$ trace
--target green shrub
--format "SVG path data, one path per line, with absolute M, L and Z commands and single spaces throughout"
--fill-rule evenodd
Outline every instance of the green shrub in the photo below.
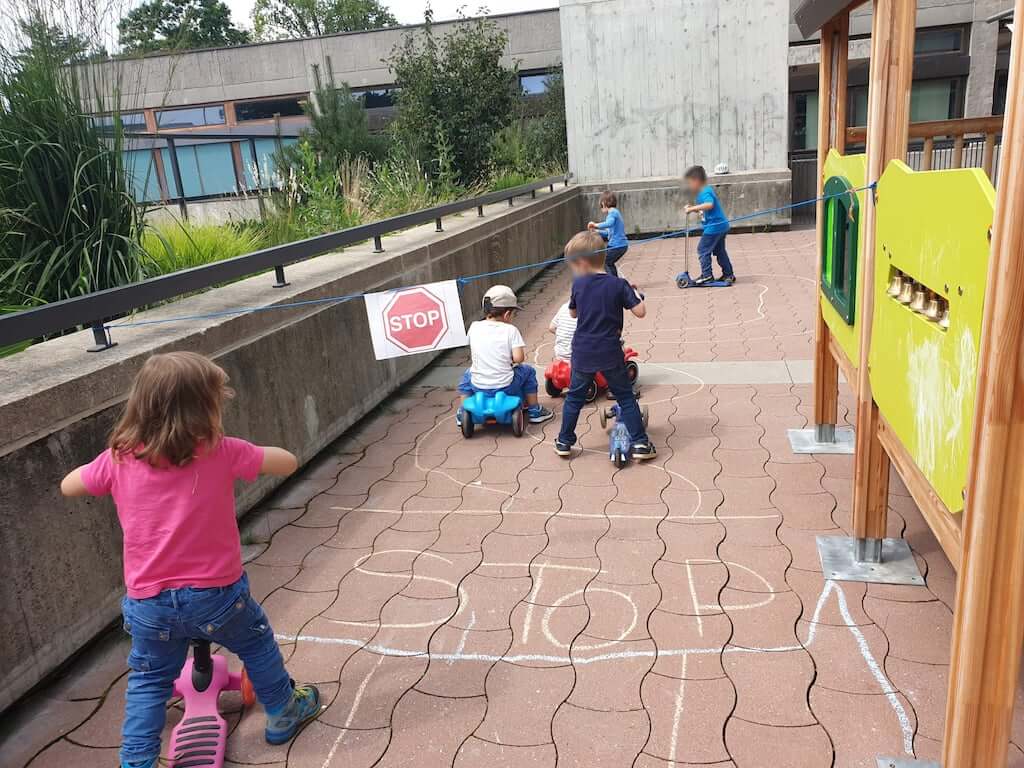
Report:
M 122 160 L 123 136 L 118 119 L 113 135 L 103 134 L 82 111 L 82 90 L 73 70 L 64 66 L 67 52 L 42 40 L 14 56 L 7 52 L 0 61 L 0 305 L 23 306 L 51 302 L 134 282 L 144 277 L 140 236 L 143 217 L 131 194 Z
M 246 226 L 222 225 L 195 225 L 175 221 L 148 227 L 143 238 L 143 245 L 148 257 L 147 271 L 151 274 L 165 274 L 251 253 L 264 247 L 264 235 L 258 228 Z

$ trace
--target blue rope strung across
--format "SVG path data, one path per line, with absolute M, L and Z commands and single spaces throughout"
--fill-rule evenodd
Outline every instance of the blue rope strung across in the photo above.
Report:
M 105 329 L 125 328 L 167 324 L 208 319 L 274 310 L 289 309 L 323 305 L 339 304 L 366 296 L 368 292 L 360 292 L 352 294 L 255 307 L 243 307 L 213 312 L 156 319 L 123 322 L 103 325 Z M 825 195 L 773 208 L 764 209 L 728 220 L 730 225 L 767 215 L 786 211 L 856 192 L 864 191 L 876 188 L 877 181 L 862 187 L 829 195 Z M 477 280 L 529 269 L 536 269 L 560 263 L 566 260 L 563 256 L 526 265 L 520 265 L 499 270 L 455 278 L 457 283 L 461 286 Z M 698 227 L 690 227 L 680 230 L 630 242 L 631 247 L 684 236 L 701 229 Z M 594 253 L 601 253 L 608 249 L 602 249 Z M 403 290 L 396 287 L 393 291 Z

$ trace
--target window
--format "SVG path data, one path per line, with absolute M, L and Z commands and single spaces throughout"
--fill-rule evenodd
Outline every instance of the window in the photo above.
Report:
M 857 86 L 848 88 L 848 125 L 853 126 L 865 126 L 867 123 L 868 99 L 868 91 L 867 86 Z
M 961 112 L 961 78 L 949 78 L 948 79 L 916 81 L 912 84 L 910 118 L 911 122 L 920 122 L 951 119 L 959 117 Z
M 993 104 L 992 115 L 1002 115 L 1005 111 L 1008 83 L 1008 70 L 996 70 L 993 94 Z
M 220 104 L 202 107 L 195 107 L 157 111 L 157 126 L 162 129 L 175 129 L 195 127 L 210 125 L 223 125 L 225 121 L 224 105 Z
M 821 278 L 822 292 L 847 324 L 853 326 L 855 317 L 859 222 L 859 202 L 851 184 L 843 177 L 835 176 L 828 179 L 824 186 L 825 225 L 822 231 L 822 263 Z
M 276 138 L 260 138 L 255 140 L 256 150 L 259 166 L 259 177 L 263 189 L 277 187 L 280 181 L 277 177 L 275 159 L 279 142 Z M 247 142 L 241 146 L 244 178 L 247 188 L 252 190 L 257 188 L 256 179 L 256 166 L 253 159 L 252 145 Z M 296 138 L 282 137 L 280 143 L 282 148 L 298 143 Z
M 187 199 L 236 193 L 238 189 L 233 158 L 231 153 L 230 142 L 199 142 L 193 145 L 176 147 L 184 194 Z M 165 148 L 161 150 L 170 196 L 178 198 L 179 192 L 174 179 L 169 149 Z
M 521 74 L 519 80 L 522 95 L 526 96 L 539 95 L 545 93 L 548 89 L 548 73 L 540 73 L 538 74 Z
M 144 131 L 146 126 L 144 113 L 140 111 L 134 112 L 122 112 L 119 116 L 124 130 L 128 131 L 137 132 Z M 110 115 L 94 116 L 90 118 L 91 122 L 98 127 L 114 127 L 115 115 Z
M 351 91 L 352 97 L 363 104 L 364 108 L 369 109 L 389 108 L 394 106 L 397 89 L 389 88 L 379 88 L 375 89 L 369 89 L 355 90 Z
M 285 98 L 236 103 L 235 107 L 236 113 L 237 122 L 270 119 L 278 115 L 285 117 L 300 116 L 304 114 L 303 107 L 305 100 L 298 97 Z
M 963 27 L 947 27 L 943 28 L 918 29 L 915 36 L 915 56 L 943 53 L 960 53 L 963 49 L 964 31 Z
M 136 201 L 141 203 L 161 200 L 160 184 L 155 163 L 155 152 L 149 148 L 144 150 L 130 150 L 123 153 L 125 167 L 129 186 Z
M 817 148 L 818 124 L 818 92 L 807 92 L 793 94 L 791 151 L 811 150 Z

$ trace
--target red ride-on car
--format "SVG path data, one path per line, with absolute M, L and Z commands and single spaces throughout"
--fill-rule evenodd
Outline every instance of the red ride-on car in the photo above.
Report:
M 569 362 L 559 359 L 551 363 L 545 371 L 545 390 L 550 397 L 559 397 L 569 388 L 571 379 L 571 367 Z M 624 357 L 630 382 L 635 385 L 639 377 L 640 370 L 637 362 L 638 352 L 631 348 L 624 348 Z M 607 390 L 607 383 L 603 375 L 598 372 L 587 394 L 586 402 L 593 402 L 601 391 Z

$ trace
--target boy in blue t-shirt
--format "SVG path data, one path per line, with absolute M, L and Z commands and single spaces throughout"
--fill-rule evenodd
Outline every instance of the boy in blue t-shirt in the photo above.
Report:
M 600 204 L 602 212 L 606 215 L 606 220 L 600 223 L 591 222 L 587 225 L 589 230 L 598 232 L 607 242 L 607 248 L 605 262 L 605 271 L 612 276 L 619 277 L 616 264 L 627 252 L 629 245 L 626 235 L 624 219 L 617 207 L 617 194 L 607 189 L 600 197 Z
M 698 285 L 714 280 L 712 269 L 712 256 L 716 257 L 722 272 L 721 280 L 731 285 L 737 280 L 725 246 L 726 237 L 730 229 L 730 225 L 715 191 L 707 182 L 707 177 L 704 167 L 697 165 L 688 169 L 684 175 L 689 189 L 695 196 L 695 204 L 686 206 L 684 210 L 687 214 L 696 211 L 701 212 L 704 228 L 698 246 L 698 252 L 701 268 L 701 276 L 693 282 Z
M 574 275 L 569 306 L 570 315 L 578 320 L 572 346 L 571 379 L 563 410 L 561 431 L 555 442 L 555 452 L 564 457 L 570 456 L 572 447 L 577 441 L 575 430 L 579 416 L 596 373 L 602 373 L 619 406 L 621 420 L 629 431 L 633 459 L 652 460 L 657 454 L 645 431 L 641 414 L 625 364 L 621 338 L 624 310 L 628 310 L 640 319 L 647 314 L 642 296 L 627 281 L 605 272 L 604 241 L 593 231 L 577 234 L 565 247 L 565 257 Z

